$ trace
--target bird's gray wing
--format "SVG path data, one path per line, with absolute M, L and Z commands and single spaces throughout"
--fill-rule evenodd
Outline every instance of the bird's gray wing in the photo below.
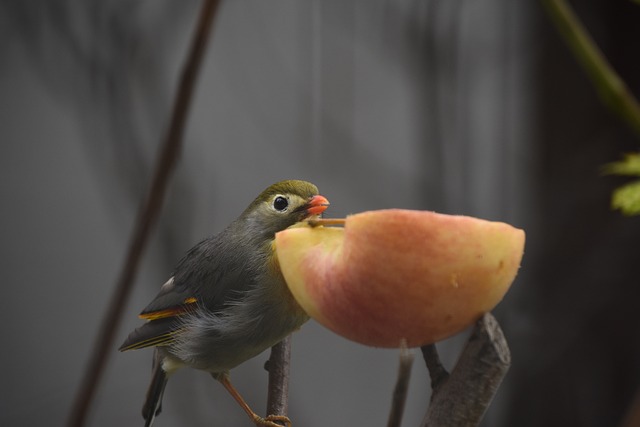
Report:
M 125 350 L 170 344 L 182 325 L 178 317 L 192 312 L 201 307 L 213 312 L 220 310 L 226 305 L 242 298 L 242 294 L 251 286 L 251 274 L 242 260 L 233 258 L 233 252 L 223 244 L 228 241 L 223 234 L 204 240 L 190 250 L 178 264 L 172 277 L 164 284 L 156 297 L 144 309 L 138 317 L 149 321 L 132 332 L 119 349 Z

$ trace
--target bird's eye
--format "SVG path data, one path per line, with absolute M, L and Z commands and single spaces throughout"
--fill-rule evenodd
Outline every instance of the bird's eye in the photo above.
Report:
M 289 204 L 289 203 L 286 197 L 282 196 L 278 196 L 274 198 L 273 205 L 274 209 L 278 211 L 282 212 L 286 210 Z

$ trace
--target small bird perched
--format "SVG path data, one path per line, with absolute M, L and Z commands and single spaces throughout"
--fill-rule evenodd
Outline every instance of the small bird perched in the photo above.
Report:
M 162 397 L 169 376 L 178 369 L 185 366 L 207 371 L 226 388 L 256 424 L 272 427 L 282 427 L 276 421 L 290 422 L 287 417 L 272 415 L 262 418 L 252 411 L 229 381 L 229 370 L 255 356 L 280 341 L 308 320 L 308 316 L 294 300 L 281 273 L 273 245 L 275 233 L 302 221 L 318 219 L 329 204 L 326 198 L 320 195 L 315 185 L 301 180 L 287 180 L 272 185 L 262 192 L 238 218 L 217 235 L 205 239 L 189 250 L 179 262 L 172 276 L 161 288 L 159 293 L 138 316 L 148 321 L 133 331 L 118 350 L 123 351 L 155 346 L 153 374 L 143 411 L 146 427 L 151 426 L 156 415 L 160 414 Z

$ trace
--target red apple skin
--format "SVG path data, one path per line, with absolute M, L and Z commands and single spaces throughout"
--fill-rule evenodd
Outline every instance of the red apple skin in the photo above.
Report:
M 523 255 L 525 232 L 504 223 L 486 221 L 471 217 L 444 215 L 431 212 L 391 209 L 365 212 L 347 217 L 344 228 L 312 227 L 292 228 L 276 234 L 276 251 L 282 272 L 295 298 L 310 316 L 333 331 L 349 339 L 366 345 L 380 347 L 398 347 L 404 338 L 410 347 L 433 343 L 460 332 L 499 303 L 515 278 Z

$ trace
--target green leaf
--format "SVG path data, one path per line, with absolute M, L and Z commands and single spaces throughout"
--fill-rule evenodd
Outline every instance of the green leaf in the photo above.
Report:
M 622 161 L 615 162 L 609 163 L 604 165 L 602 169 L 605 174 L 621 175 L 634 176 L 640 176 L 640 153 L 627 153 Z
M 640 180 L 637 180 L 618 188 L 613 192 L 611 205 L 613 209 L 619 209 L 625 215 L 631 216 L 640 214 Z

